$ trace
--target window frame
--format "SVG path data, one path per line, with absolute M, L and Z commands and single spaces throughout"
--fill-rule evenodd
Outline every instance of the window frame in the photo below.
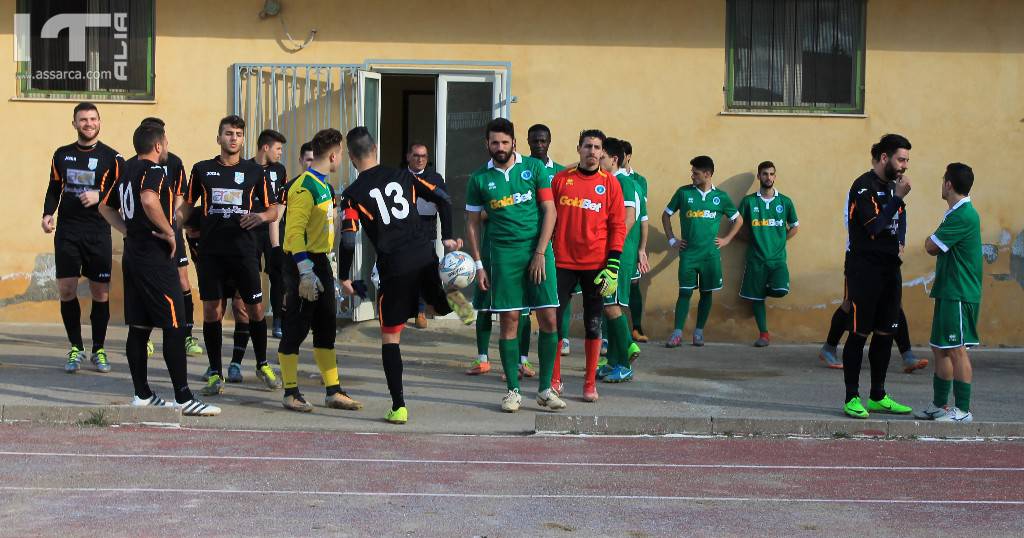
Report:
M 797 106 L 789 105 L 767 106 L 757 106 L 737 105 L 735 99 L 735 58 L 737 49 L 735 42 L 737 32 L 733 18 L 729 16 L 730 6 L 734 0 L 726 0 L 726 38 L 725 48 L 726 60 L 726 77 L 724 91 L 725 101 L 723 115 L 792 115 L 865 117 L 866 85 L 865 76 L 866 66 L 867 0 L 862 1 L 860 13 L 861 21 L 860 38 L 856 44 L 853 75 L 855 79 L 855 90 L 854 103 L 850 105 L 818 106 Z
M 154 32 L 147 39 L 146 71 L 147 75 L 146 89 L 129 91 L 101 90 L 88 90 L 78 91 L 35 89 L 29 87 L 31 76 L 31 62 L 16 61 L 15 73 L 17 83 L 15 101 L 43 101 L 76 102 L 85 100 L 101 103 L 134 103 L 143 104 L 156 102 L 155 83 L 156 13 L 157 0 L 151 0 L 149 22 Z M 31 0 L 16 0 L 15 13 L 31 13 Z

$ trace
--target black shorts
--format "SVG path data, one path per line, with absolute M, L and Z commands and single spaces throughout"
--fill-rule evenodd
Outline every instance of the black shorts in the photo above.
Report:
M 600 338 L 601 327 L 601 320 L 604 304 L 604 298 L 600 293 L 599 286 L 593 282 L 601 271 L 600 269 L 585 270 L 578 270 L 556 267 L 556 273 L 559 305 L 570 305 L 576 287 L 581 290 L 583 303 L 585 336 L 588 339 Z M 565 306 L 559 306 L 559 319 L 564 310 Z M 559 338 L 568 338 L 568 334 L 559 334 Z
M 307 301 L 299 296 L 298 289 L 300 277 L 296 263 L 288 258 L 283 271 L 284 278 L 287 283 L 285 300 L 289 307 L 284 323 L 284 336 L 279 343 L 279 352 L 286 354 L 298 353 L 299 348 L 312 328 L 314 348 L 333 349 L 336 333 L 336 303 L 335 280 L 330 264 L 326 254 L 310 254 L 310 259 L 314 264 L 314 272 L 326 290 L 320 293 L 316 301 Z
M 199 264 L 198 277 L 201 300 L 206 301 L 229 299 L 234 296 L 233 290 L 237 290 L 243 300 L 247 304 L 260 304 L 263 297 L 258 259 L 254 256 L 231 256 L 201 255 Z
M 56 278 L 77 278 L 81 276 L 95 282 L 110 282 L 112 266 L 112 247 L 110 231 L 98 228 L 93 231 L 78 231 L 74 233 L 62 233 L 58 230 L 54 238 Z
M 847 292 L 852 305 L 851 330 L 856 333 L 867 334 L 876 331 L 886 333 L 895 333 L 898 324 L 902 293 L 902 277 L 899 265 L 887 265 L 851 258 L 847 265 Z
M 124 308 L 126 324 L 139 327 L 180 328 L 184 322 L 184 308 L 183 294 L 175 265 L 171 260 L 163 263 L 150 259 L 139 259 L 126 254 L 122 261 L 124 279 Z
M 414 270 L 397 274 L 381 275 L 378 299 L 379 316 L 382 326 L 389 327 L 403 325 L 407 320 L 416 316 L 419 311 L 419 300 L 421 296 L 425 302 L 433 307 L 437 315 L 442 316 L 451 312 L 438 270 L 438 261 L 435 255 L 431 261 Z
M 176 267 L 187 267 L 189 264 L 189 259 L 188 252 L 186 249 L 186 244 L 183 232 L 180 228 L 175 228 L 175 235 L 176 245 L 175 249 Z

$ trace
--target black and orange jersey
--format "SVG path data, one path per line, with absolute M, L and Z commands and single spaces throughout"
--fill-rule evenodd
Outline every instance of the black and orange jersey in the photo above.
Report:
M 118 178 L 124 165 L 124 160 L 118 152 L 101 142 L 97 142 L 91 146 L 84 146 L 74 143 L 62 146 L 54 152 L 49 171 L 49 182 L 44 201 L 43 215 L 53 215 L 58 212 L 57 232 L 68 231 L 68 226 L 84 226 L 95 227 L 109 231 L 109 226 L 99 213 L 97 206 L 85 207 L 78 196 L 88 191 L 98 191 L 100 201 L 104 198 Z
M 258 252 L 256 231 L 243 229 L 239 223 L 242 216 L 252 212 L 262 212 L 276 204 L 276 198 L 262 167 L 252 161 L 243 160 L 232 166 L 223 165 L 219 157 L 195 163 L 190 174 L 186 204 L 193 206 L 198 205 L 197 211 L 201 211 L 199 222 L 200 235 L 202 239 L 200 246 L 202 255 L 247 256 L 256 256 Z
M 174 226 L 173 209 L 176 181 L 168 175 L 164 166 L 145 159 L 132 158 L 126 164 L 121 177 L 109 191 L 101 202 L 115 209 L 119 209 L 126 225 L 125 254 L 139 258 L 168 259 L 170 252 L 166 243 L 152 234 L 160 229 L 149 218 L 142 205 L 142 192 L 151 191 L 158 195 L 162 214 L 166 216 L 168 223 Z
M 172 183 L 173 191 L 175 195 L 184 199 L 187 195 L 188 189 L 188 178 L 184 170 L 184 165 L 182 160 L 175 154 L 169 152 L 167 162 L 161 165 L 164 170 L 166 176 Z M 129 164 L 138 159 L 137 155 L 129 158 L 126 164 Z
M 271 191 L 279 202 L 283 193 L 284 185 L 288 182 L 286 168 L 281 162 L 273 163 L 269 163 L 265 166 L 259 164 L 253 157 L 252 161 L 263 168 L 265 174 L 270 185 Z M 269 227 L 273 223 L 268 223 L 257 227 L 257 231 L 262 234 L 269 234 Z
M 845 212 L 848 235 L 848 249 L 852 257 L 879 263 L 900 264 L 899 251 L 901 228 L 901 220 L 905 219 L 905 206 L 902 200 L 894 195 L 892 182 L 884 181 L 873 171 L 868 171 L 855 180 L 848 194 Z
M 360 173 L 357 179 L 344 190 L 340 206 L 343 216 L 342 233 L 358 231 L 360 224 L 376 250 L 378 271 L 383 275 L 415 269 L 435 256 L 433 242 L 435 238 L 423 223 L 416 206 L 418 198 L 423 197 L 436 204 L 442 227 L 442 238 L 452 238 L 451 205 L 450 198 L 444 188 L 416 176 L 405 169 L 400 170 L 379 165 Z M 347 266 L 341 268 L 343 276 L 347 275 Z

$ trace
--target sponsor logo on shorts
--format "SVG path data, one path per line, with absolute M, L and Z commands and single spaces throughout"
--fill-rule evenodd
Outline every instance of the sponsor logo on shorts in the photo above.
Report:
M 96 276 L 98 276 L 98 278 L 110 278 L 112 274 L 108 273 L 100 273 Z
M 717 211 L 703 210 L 689 210 L 685 214 L 686 218 L 702 218 L 713 219 L 718 218 Z
M 603 204 L 599 202 L 595 202 L 587 198 L 580 198 L 578 197 L 572 198 L 562 195 L 559 200 L 559 205 L 563 206 L 574 207 L 586 210 L 590 210 L 596 212 L 600 212 Z
M 263 294 L 262 292 L 260 292 L 253 294 L 251 297 L 252 300 L 256 300 L 262 298 Z
M 951 342 L 956 342 L 957 340 L 957 338 L 955 334 L 949 334 L 948 337 L 948 341 Z
M 529 191 L 525 193 L 516 193 L 497 199 L 490 201 L 490 207 L 493 209 L 499 209 L 523 203 L 529 202 L 533 200 L 533 191 Z

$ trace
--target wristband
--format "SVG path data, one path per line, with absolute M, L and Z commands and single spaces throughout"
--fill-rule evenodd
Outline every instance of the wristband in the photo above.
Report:
M 675 247 L 675 246 L 678 242 L 678 240 L 674 237 L 670 237 L 668 242 L 670 247 Z
M 483 269 L 483 264 L 481 260 L 476 260 L 475 262 L 475 266 L 477 270 L 479 270 Z

